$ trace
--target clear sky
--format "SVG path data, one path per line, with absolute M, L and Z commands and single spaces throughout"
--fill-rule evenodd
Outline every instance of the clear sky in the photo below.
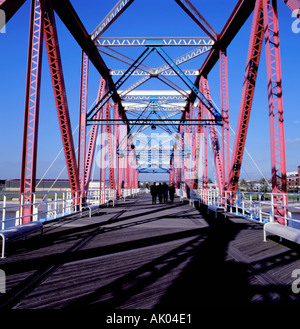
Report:
M 5 33 L 0 34 L 0 69 L 1 127 L 0 132 L 1 144 L 0 179 L 20 178 L 22 146 L 27 55 L 30 8 L 30 1 L 27 1 L 7 24 Z M 282 0 L 278 0 L 279 21 L 281 48 L 287 167 L 287 171 L 295 171 L 300 163 L 300 120 L 299 83 L 300 63 L 299 59 L 300 47 L 300 33 L 296 34 L 291 30 L 294 19 L 290 10 Z M 205 36 L 204 32 L 197 26 L 173 0 L 135 0 L 120 18 L 102 36 Z M 271 178 L 270 160 L 269 133 L 265 56 L 263 49 L 247 139 L 246 148 L 266 177 Z M 44 50 L 42 77 L 39 130 L 37 178 L 42 177 L 60 150 L 62 146 L 46 54 Z M 57 25 L 71 120 L 73 130 L 79 124 L 79 102 L 81 51 L 78 45 L 57 17 Z M 230 124 L 235 131 L 236 127 L 248 46 L 252 15 L 228 48 Z M 71 2 L 89 33 L 91 33 L 117 1 L 97 0 L 77 0 Z M 217 0 L 207 1 L 193 0 L 192 2 L 215 30 L 220 32 L 237 2 L 236 0 Z M 219 65 L 217 64 L 208 77 L 212 97 L 218 106 L 220 106 L 219 76 Z M 91 106 L 96 97 L 100 78 L 96 70 L 90 65 L 89 78 L 88 106 Z M 245 154 L 241 177 L 247 179 L 261 178 L 261 174 L 254 166 L 248 155 Z M 64 158 L 62 153 L 45 178 L 56 178 L 64 166 Z M 204 55 L 186 64 L 183 68 L 198 69 L 205 58 Z M 124 68 L 124 65 L 103 55 L 105 61 L 110 69 Z M 174 58 L 188 51 L 188 49 L 167 49 L 168 54 Z M 163 64 L 158 57 L 152 56 L 145 64 L 154 67 Z M 140 89 L 159 89 L 164 86 L 154 80 Z M 142 52 L 143 48 L 135 48 L 125 52 L 135 59 Z M 74 134 L 75 146 L 78 142 L 78 134 Z M 67 178 L 66 170 L 60 178 Z M 231 147 L 233 144 L 233 135 L 231 134 Z M 209 176 L 214 179 L 212 169 Z M 209 160 L 209 165 L 214 161 Z

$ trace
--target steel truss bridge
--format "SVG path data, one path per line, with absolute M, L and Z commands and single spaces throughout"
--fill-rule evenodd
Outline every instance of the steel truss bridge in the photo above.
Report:
M 30 222 L 36 181 L 38 126 L 41 79 L 41 64 L 44 44 L 48 60 L 68 175 L 73 198 L 76 205 L 80 191 L 81 197 L 88 192 L 98 133 L 106 134 L 108 158 L 100 157 L 109 164 L 101 166 L 100 183 L 105 181 L 107 166 L 110 189 L 116 190 L 119 197 L 122 188 L 138 188 L 138 172 L 152 172 L 151 160 L 155 155 L 167 157 L 167 161 L 162 161 L 159 170 L 169 173 L 169 180 L 178 187 L 184 182 L 188 192 L 199 187 L 208 189 L 207 158 L 208 138 L 211 142 L 218 187 L 220 191 L 236 192 L 240 175 L 262 47 L 266 51 L 268 100 L 271 157 L 272 191 L 275 196 L 275 217 L 280 223 L 282 217 L 286 217 L 287 205 L 286 195 L 287 189 L 282 90 L 281 63 L 277 8 L 276 0 L 238 0 L 234 9 L 221 31 L 216 31 L 189 0 L 174 0 L 199 27 L 200 37 L 104 37 L 105 33 L 135 0 L 119 0 L 92 33 L 88 33 L 80 18 L 69 0 L 32 0 L 29 37 L 21 179 L 21 192 L 24 197 L 23 223 Z M 78 155 L 75 155 L 75 141 L 73 140 L 59 44 L 55 13 L 82 49 Z M 227 48 L 253 12 L 253 16 L 238 117 L 232 155 L 230 158 Z M 89 65 L 93 65 L 98 72 L 100 80 L 96 104 L 88 110 L 87 104 Z M 210 93 L 208 75 L 215 65 L 219 65 L 221 101 L 218 109 Z M 0 7 L 6 14 L 6 20 L 14 19 L 14 15 L 26 0 L 1 0 Z M 160 128 L 168 136 L 154 147 L 149 134 L 142 143 L 142 148 L 137 145 L 138 135 Z M 171 90 L 165 91 L 144 91 L 139 88 L 153 79 L 157 79 Z M 113 57 L 128 68 L 108 68 L 102 56 Z M 157 54 L 163 63 L 158 67 L 148 67 L 144 61 L 153 54 Z M 181 69 L 183 63 L 196 63 L 199 56 L 205 56 L 202 66 L 189 69 Z M 293 11 L 299 8 L 299 0 L 284 0 L 285 4 Z M 175 47 L 183 54 L 173 59 L 168 50 Z M 140 53 L 133 59 L 125 51 L 133 47 Z M 134 82 L 124 89 L 125 82 L 130 78 L 135 78 Z M 179 78 L 184 88 L 173 82 L 173 77 Z M 198 173 L 200 164 L 204 170 L 201 178 Z M 218 136 L 217 126 L 221 126 L 221 137 Z M 143 157 L 143 165 L 139 164 Z

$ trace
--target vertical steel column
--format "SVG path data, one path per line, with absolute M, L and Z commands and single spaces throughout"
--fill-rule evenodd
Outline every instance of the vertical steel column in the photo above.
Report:
M 111 125 L 106 123 L 105 127 L 107 146 L 108 159 L 109 175 L 109 186 L 110 190 L 115 188 L 114 171 L 113 164 L 113 160 L 114 154 L 113 156 L 112 142 L 112 138 Z M 110 119 L 110 102 L 107 102 L 104 107 L 104 119 L 109 121 Z
M 119 183 L 118 185 L 119 172 L 118 174 L 119 166 L 119 159 L 117 155 L 118 151 L 119 137 L 119 124 L 113 126 L 113 160 L 114 166 L 113 170 L 114 170 L 115 183 L 115 187 L 113 187 L 117 190 L 117 194 L 116 194 L 118 197 L 118 191 Z M 114 103 L 114 119 L 118 120 L 119 118 L 119 108 L 117 103 Z
M 210 133 L 210 137 L 213 151 L 215 168 L 217 177 L 218 187 L 221 192 L 223 185 L 223 163 L 222 159 L 221 152 L 219 145 L 217 130 L 216 125 L 210 125 L 209 127 Z M 209 88 L 208 82 L 206 78 L 202 78 L 202 81 L 204 93 L 205 97 L 211 102 L 211 98 Z M 208 119 L 212 120 L 213 116 L 209 110 L 205 107 L 206 115 Z
M 203 189 L 207 189 L 208 187 L 208 137 L 207 126 L 206 124 L 203 128 L 203 137 L 202 141 L 203 145 L 202 166 L 203 167 L 202 180 L 202 187 Z M 207 117 L 206 107 L 202 106 L 202 117 L 204 120 L 208 118 Z M 201 78 L 201 80 L 201 87 L 203 91 L 202 80 Z
M 92 124 L 90 134 L 87 150 L 85 168 L 85 190 L 88 190 L 91 174 L 95 151 L 98 134 L 99 126 L 95 120 L 94 124 Z M 98 101 L 104 96 L 105 90 L 105 79 L 101 78 L 98 91 L 97 100 Z M 100 115 L 101 111 L 99 111 L 95 119 L 100 119 Z
M 122 188 L 125 188 L 125 179 L 122 178 L 127 174 L 125 170 L 127 166 L 126 156 L 127 150 L 127 131 L 126 133 L 127 127 L 128 126 L 122 125 L 120 127 L 119 150 L 119 155 L 118 153 L 119 161 L 119 170 L 118 185 L 118 189 L 119 197 L 121 196 L 122 192 Z
M 50 0 L 47 4 L 45 19 L 44 33 L 52 82 L 57 110 L 63 145 L 66 162 L 70 185 L 74 200 L 74 204 L 78 205 L 80 201 L 79 196 L 75 191 L 79 191 L 80 187 L 79 186 L 78 172 L 76 159 L 73 140 L 71 127 L 68 107 L 65 87 L 62 66 L 59 47 L 54 14 L 51 1 Z
M 44 15 L 44 1 L 32 0 L 31 9 L 30 28 L 28 52 L 27 74 L 26 85 L 25 108 L 24 122 L 23 143 L 22 160 L 21 173 L 20 192 L 24 194 L 23 203 L 30 205 L 20 208 L 20 213 L 27 217 L 22 219 L 23 224 L 32 220 L 31 214 L 33 213 L 33 193 L 35 192 L 36 178 L 37 145 L 38 137 L 39 106 L 40 100 L 40 88 L 41 76 L 42 56 Z
M 180 129 L 179 129 L 181 137 L 181 141 L 180 150 L 181 151 L 180 156 L 180 183 L 178 187 L 179 188 L 183 187 L 182 186 L 182 183 L 185 182 L 186 175 L 185 174 L 185 163 L 184 159 L 185 155 L 185 147 L 184 142 L 185 144 L 184 137 L 185 137 L 184 130 L 184 125 L 180 125 Z M 185 117 L 184 118 L 185 120 Z
M 252 24 L 246 67 L 243 86 L 237 126 L 230 168 L 228 190 L 236 191 L 238 186 L 238 182 L 241 168 L 248 127 L 256 81 L 261 51 L 264 29 L 263 15 L 262 0 L 257 0 L 255 6 Z
M 106 145 L 106 140 L 104 136 L 105 135 L 104 133 L 105 129 L 103 124 L 101 124 L 100 135 L 100 197 L 101 203 L 104 203 L 105 195 L 105 189 L 106 169 L 106 163 L 105 159 Z M 104 111 L 99 111 L 101 112 L 100 116 L 103 120 L 104 116 Z M 106 102 L 105 107 L 109 105 Z
M 173 177 L 173 182 L 175 187 L 178 187 L 178 184 L 180 172 L 180 164 L 179 147 L 180 147 L 178 141 L 176 141 L 175 140 L 173 149 L 174 155 L 173 166 L 174 170 Z M 176 138 L 177 136 L 176 140 L 179 136 L 177 133 Z
M 191 149 L 190 168 L 190 189 L 194 189 L 195 182 L 197 179 L 196 170 L 195 172 L 196 154 L 196 132 L 195 125 L 191 125 L 189 126 L 189 130 L 191 141 Z M 190 108 L 190 119 L 195 120 L 195 107 L 194 103 L 191 103 Z
M 138 190 L 139 186 L 139 172 L 136 167 L 136 187 Z
M 230 161 L 230 151 L 229 128 L 229 112 L 228 89 L 228 80 L 227 57 L 226 50 L 224 51 L 220 51 L 220 76 L 221 98 L 221 108 L 223 125 L 222 126 L 222 145 L 223 167 L 224 181 L 223 190 L 226 190 L 228 186 L 229 173 Z
M 201 138 L 202 134 L 203 126 L 198 124 L 194 129 L 194 139 L 193 141 L 194 149 L 192 153 L 194 154 L 194 162 L 195 160 L 193 171 L 194 169 L 194 176 L 192 186 L 193 190 L 198 188 L 198 183 L 199 163 L 200 158 L 201 142 Z M 200 121 L 202 118 L 202 108 L 203 104 L 199 101 L 198 102 L 198 108 L 197 119 Z
M 126 156 L 125 154 L 126 161 L 125 159 L 126 165 L 125 171 L 124 184 L 126 190 L 130 189 L 130 181 L 131 177 L 130 172 L 131 174 L 130 168 L 131 170 L 130 161 L 130 152 L 127 147 L 126 151 L 125 152 Z M 128 139 L 126 136 L 127 141 L 128 143 Z
M 270 143 L 271 149 L 272 183 L 272 192 L 275 193 L 274 198 L 275 207 L 274 208 L 274 212 L 275 220 L 282 224 L 285 224 L 285 220 L 279 217 L 288 217 L 288 213 L 287 208 L 281 205 L 287 205 L 286 160 L 285 147 L 284 124 L 283 106 L 282 95 L 282 86 L 281 67 L 280 54 L 279 33 L 277 11 L 277 0 L 263 0 L 263 1 L 265 36 L 265 42 L 267 69 L 268 102 L 269 106 Z
M 86 123 L 87 105 L 88 83 L 88 73 L 89 59 L 87 55 L 82 51 L 81 72 L 81 78 L 80 101 L 80 107 L 79 130 L 78 153 L 78 165 L 80 188 L 82 194 L 85 189 L 85 173 L 86 151 Z

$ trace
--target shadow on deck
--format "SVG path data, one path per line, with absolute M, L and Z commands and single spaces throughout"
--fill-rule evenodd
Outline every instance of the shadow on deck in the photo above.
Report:
M 276 238 L 263 242 L 262 225 L 233 216 L 226 218 L 212 218 L 206 214 L 205 208 L 198 209 L 177 201 L 173 204 L 164 204 L 152 205 L 149 195 L 141 195 L 136 199 L 117 204 L 115 208 L 100 208 L 99 213 L 90 218 L 71 218 L 63 221 L 59 220 L 45 225 L 45 240 L 41 243 L 37 237 L 24 241 L 13 242 L 10 248 L 8 258 L 0 261 L 0 268 L 4 270 L 7 276 L 7 293 L 0 296 L 0 306 L 7 309 L 16 308 L 30 309 L 35 308 L 48 308 L 151 309 L 199 309 L 203 307 L 300 307 L 300 296 L 292 292 L 291 285 L 295 278 L 291 277 L 292 270 L 300 268 L 299 247 L 287 242 L 279 244 Z

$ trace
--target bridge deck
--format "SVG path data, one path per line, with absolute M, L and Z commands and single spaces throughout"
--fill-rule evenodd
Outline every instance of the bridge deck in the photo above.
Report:
M 120 202 L 113 208 L 100 208 L 98 214 L 94 214 L 91 218 L 79 216 L 47 223 L 44 229 L 45 234 L 43 242 L 36 236 L 23 240 L 13 242 L 7 245 L 7 258 L 0 261 L 0 268 L 6 272 L 6 293 L 0 296 L 0 305 L 4 308 L 31 309 L 40 308 L 83 308 L 87 307 L 137 309 L 188 308 L 242 306 L 299 306 L 300 296 L 292 292 L 291 285 L 294 279 L 291 274 L 294 269 L 300 269 L 300 249 L 292 243 L 286 242 L 279 243 L 275 237 L 263 243 L 262 225 L 233 216 L 220 220 L 202 216 L 198 210 L 176 199 L 174 203 L 151 205 L 150 195 L 142 194 L 135 198 Z

